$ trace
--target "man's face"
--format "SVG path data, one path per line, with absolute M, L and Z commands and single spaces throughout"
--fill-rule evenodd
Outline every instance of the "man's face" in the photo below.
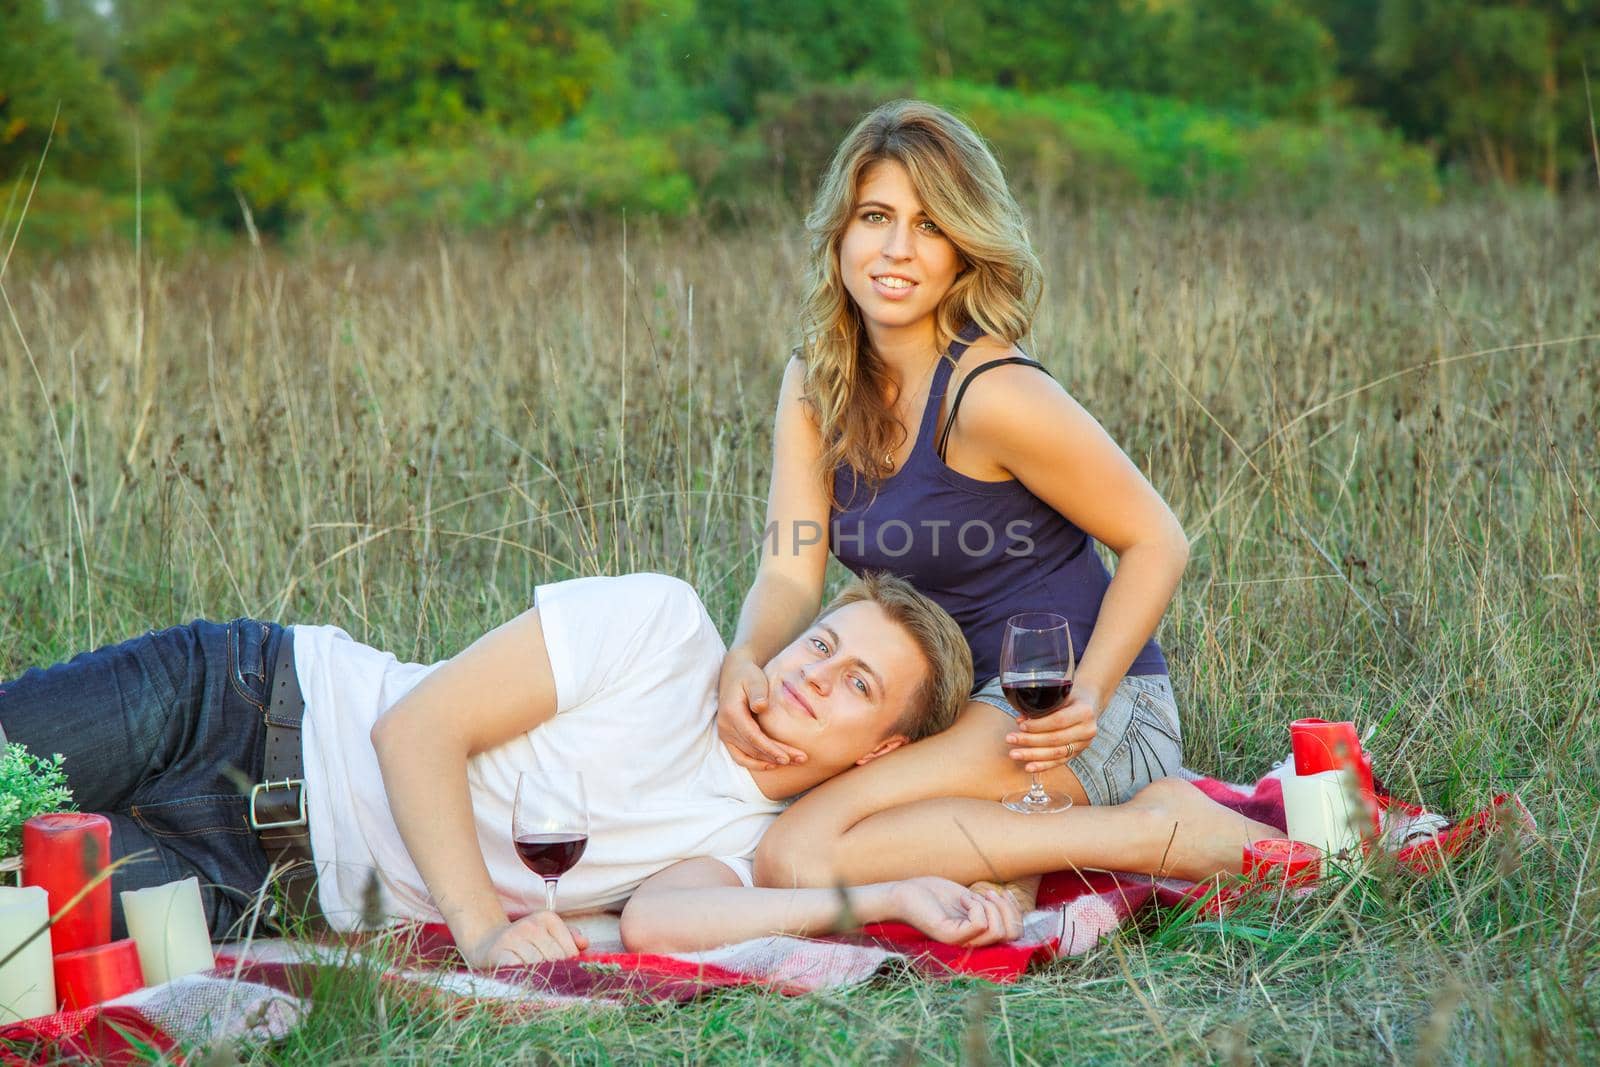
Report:
M 767 708 L 759 722 L 766 734 L 807 753 L 809 766 L 838 772 L 897 746 L 890 731 L 911 706 L 911 701 L 925 680 L 928 668 L 913 639 L 874 603 L 856 601 L 818 620 L 767 664 L 765 671 L 769 687 Z

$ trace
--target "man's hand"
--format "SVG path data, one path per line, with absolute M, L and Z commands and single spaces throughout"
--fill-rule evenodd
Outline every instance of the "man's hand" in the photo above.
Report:
M 470 943 L 457 945 L 469 966 L 475 970 L 492 970 L 498 967 L 526 965 L 573 957 L 589 945 L 586 938 L 569 930 L 564 921 L 554 912 L 541 910 L 528 915 L 518 921 L 501 926 Z
M 945 878 L 920 877 L 895 883 L 891 893 L 891 910 L 894 917 L 915 927 L 930 937 L 941 942 L 974 947 L 1018 939 L 1022 933 L 1022 915 L 1009 894 L 992 890 L 977 893 Z
M 1083 751 L 1096 735 L 1098 715 L 1105 705 L 1100 694 L 1091 688 L 1074 685 L 1070 700 L 1063 707 L 1041 718 L 1019 720 L 1016 731 L 1007 735 L 1006 743 L 1014 746 L 1010 752 L 1011 759 L 1024 763 L 1023 769 L 1029 773 L 1040 773 L 1062 765 Z
M 771 738 L 762 731 L 754 718 L 767 709 L 768 688 L 765 674 L 743 651 L 733 650 L 726 655 L 719 679 L 719 700 L 717 716 L 718 735 L 735 761 L 749 770 L 770 770 L 779 765 L 805 762 L 805 753 Z

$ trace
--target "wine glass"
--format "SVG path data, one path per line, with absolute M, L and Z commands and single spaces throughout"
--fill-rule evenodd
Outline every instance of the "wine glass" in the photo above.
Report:
M 1004 633 L 1000 664 L 1002 689 L 1009 702 L 1021 717 L 1041 718 L 1065 705 L 1071 691 L 1075 660 L 1067 619 L 1048 613 L 1024 613 L 1009 618 Z M 1073 804 L 1070 796 L 1045 790 L 1037 772 L 1031 774 L 1031 789 L 1008 794 L 1001 799 L 1006 808 L 1027 814 L 1065 811 Z
M 547 910 L 555 911 L 557 883 L 560 877 L 578 863 L 586 848 L 589 835 L 589 819 L 583 776 L 575 771 L 550 773 L 540 771 L 519 773 L 513 812 L 513 838 L 516 851 L 523 864 L 544 879 Z

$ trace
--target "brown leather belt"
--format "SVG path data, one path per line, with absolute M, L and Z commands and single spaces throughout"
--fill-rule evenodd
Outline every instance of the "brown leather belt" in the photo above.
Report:
M 316 916 L 316 879 L 307 821 L 302 746 L 302 728 L 305 704 L 295 668 L 292 629 L 283 628 L 271 681 L 271 695 L 264 710 L 265 740 L 263 779 L 250 791 L 248 819 L 274 871 L 275 881 L 282 887 L 291 909 L 307 916 Z

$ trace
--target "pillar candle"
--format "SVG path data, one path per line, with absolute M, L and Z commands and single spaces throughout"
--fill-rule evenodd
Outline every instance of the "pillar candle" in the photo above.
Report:
M 56 994 L 52 966 L 50 936 L 44 929 L 49 917 L 47 892 L 42 888 L 0 886 L 0 959 L 17 952 L 0 970 L 0 1022 L 9 1023 L 52 1013 L 56 1010 Z
M 1352 770 L 1356 774 L 1358 787 L 1366 805 L 1365 816 L 1376 834 L 1381 828 L 1370 757 L 1363 750 L 1353 721 L 1334 722 L 1317 718 L 1306 718 L 1293 721 L 1290 725 L 1291 741 L 1296 773 L 1302 776 L 1309 776 L 1332 770 Z
M 1332 770 L 1308 776 L 1292 775 L 1283 778 L 1283 795 L 1287 819 L 1287 835 L 1290 839 L 1314 845 L 1330 855 L 1358 846 L 1360 842 L 1359 825 L 1362 817 L 1346 783 L 1347 771 Z
M 23 826 L 23 885 L 45 888 L 53 916 L 110 864 L 110 823 L 104 816 L 90 813 L 55 813 L 30 817 Z M 106 877 L 55 923 L 50 931 L 55 955 L 101 944 L 110 940 L 111 918 L 111 883 Z
M 136 943 L 144 980 L 151 985 L 157 985 L 185 975 L 212 968 L 215 963 L 197 878 L 191 878 L 151 888 L 121 892 L 121 899 L 128 931 Z
M 125 939 L 56 955 L 54 959 L 55 985 L 64 1011 L 93 1006 L 136 990 L 144 985 L 137 948 L 132 939 Z
M 1352 765 L 1362 750 L 1353 721 L 1334 722 L 1318 718 L 1303 718 L 1290 723 L 1291 745 L 1297 774 L 1307 776 Z

